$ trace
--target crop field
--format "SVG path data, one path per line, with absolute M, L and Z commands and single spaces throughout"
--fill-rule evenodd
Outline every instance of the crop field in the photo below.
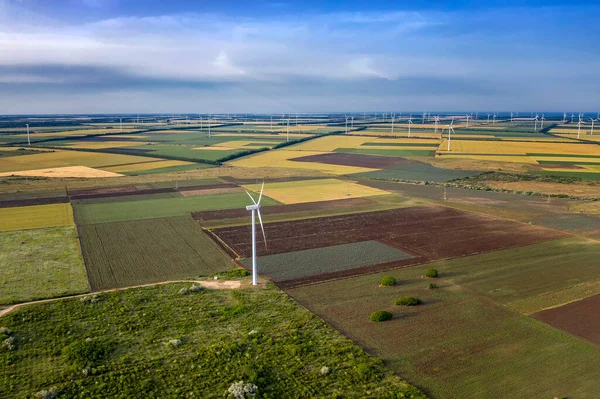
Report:
M 269 242 L 268 251 L 263 247 L 257 247 L 257 255 L 268 255 L 370 240 L 376 240 L 425 259 L 436 259 L 460 256 L 541 242 L 564 236 L 559 232 L 499 219 L 458 211 L 450 208 L 435 206 L 411 207 L 375 212 L 369 212 L 286 222 L 268 223 L 264 226 Z M 213 232 L 241 257 L 249 257 L 251 253 L 250 226 L 235 226 L 214 229 Z
M 299 151 L 307 151 L 330 152 L 342 147 L 357 147 L 368 141 L 373 140 L 368 137 L 360 137 L 345 135 L 336 135 L 332 136 L 322 137 L 288 147 L 288 150 Z
M 194 222 L 188 215 L 180 217 L 79 226 L 82 251 L 85 260 L 91 289 L 96 290 L 156 282 L 205 276 L 230 269 L 235 266 L 228 256 Z
M 36 392 L 56 386 L 61 397 L 75 397 L 84 392 L 90 397 L 142 397 L 181 398 L 220 398 L 227 397 L 229 386 L 240 381 L 256 384 L 260 397 L 282 398 L 293 392 L 299 397 L 312 397 L 379 398 L 399 397 L 425 399 L 425 395 L 391 372 L 349 340 L 275 288 L 228 290 L 205 290 L 187 295 L 180 294 L 179 290 L 189 288 L 190 284 L 178 283 L 100 294 L 95 304 L 76 299 L 26 307 L 0 319 L 0 326 L 10 328 L 19 343 L 13 352 L 0 351 L 0 397 L 34 397 Z M 106 355 L 94 358 L 91 364 L 94 371 L 83 376 L 81 369 L 86 367 L 85 358 L 69 357 L 70 348 L 84 345 L 89 337 L 95 344 L 91 348 L 107 348 Z M 179 340 L 181 345 L 170 345 L 169 340 Z M 328 373 L 321 373 L 322 368 L 327 367 Z
M 337 175 L 375 171 L 375 169 L 370 168 L 346 166 L 338 165 L 332 165 L 320 163 L 300 162 L 291 161 L 291 159 L 303 156 L 318 155 L 326 151 L 302 151 L 302 152 L 290 150 L 288 148 L 293 148 L 297 146 L 291 146 L 284 149 L 280 149 L 264 152 L 227 162 L 228 165 L 253 169 L 258 168 L 281 168 L 304 169 Z
M 71 294 L 84 293 L 89 290 L 88 282 L 78 243 L 76 231 L 73 226 L 3 232 L 0 232 L 0 263 L 2 267 L 0 275 L 0 304 L 8 304 L 62 296 Z
M 326 247 L 258 257 L 257 261 L 260 265 L 261 274 L 269 275 L 274 281 L 293 280 L 327 273 L 343 271 L 371 265 L 400 261 L 413 258 L 410 254 L 375 241 L 366 241 L 354 243 L 337 245 Z M 246 259 L 243 263 L 250 271 L 252 267 L 252 259 Z
M 444 169 L 433 166 L 427 163 L 414 160 L 406 160 L 407 162 L 400 163 L 395 166 L 381 170 L 369 172 L 354 174 L 348 176 L 359 178 L 394 180 L 417 181 L 426 181 L 445 182 L 472 176 L 478 173 L 477 171 L 449 169 Z M 393 158 L 397 160 L 402 158 Z
M 362 167 L 378 169 L 383 169 L 390 168 L 399 164 L 405 164 L 410 162 L 405 159 L 399 159 L 388 157 L 366 155 L 354 154 L 332 153 L 325 153 L 327 154 L 322 154 L 300 157 L 291 159 L 292 161 L 299 162 L 311 162 L 338 165 Z
M 600 369 L 600 360 L 597 347 L 526 316 L 515 313 L 453 282 L 453 275 L 441 273 L 441 278 L 436 280 L 438 289 L 427 289 L 429 280 L 422 277 L 429 264 L 395 271 L 356 277 L 286 290 L 296 300 L 374 355 L 382 358 L 390 368 L 417 386 L 426 387 L 426 393 L 436 398 L 484 398 L 517 397 L 521 398 L 546 397 L 593 398 L 598 391 L 594 371 Z M 392 320 L 374 325 L 368 321 L 369 313 L 383 308 L 393 314 Z M 394 300 L 404 294 L 421 298 L 422 305 L 411 307 L 394 307 Z M 399 285 L 393 287 L 377 287 L 384 274 L 396 277 Z M 471 268 L 468 273 L 476 276 L 478 268 Z
M 154 169 L 165 168 L 169 167 L 178 166 L 195 165 L 191 162 L 177 161 L 169 161 L 153 160 L 155 161 L 148 162 L 131 164 L 116 166 L 104 168 L 104 170 L 117 173 L 135 172 L 144 171 L 148 171 Z
M 597 311 L 600 305 L 600 294 L 575 302 L 555 308 L 546 310 L 532 315 L 536 319 L 600 345 L 600 315 Z
M 335 150 L 336 152 L 356 154 L 377 155 L 381 156 L 398 157 L 404 157 L 408 156 L 417 157 L 433 157 L 436 153 L 436 149 L 418 149 L 410 147 L 410 148 L 387 149 L 375 148 L 366 148 L 363 147 L 359 148 L 339 148 Z
M 357 198 L 388 194 L 387 192 L 351 182 L 337 179 L 317 179 L 313 180 L 305 180 L 288 182 L 270 183 L 264 190 L 264 195 L 284 204 L 294 204 L 306 202 L 337 200 L 348 198 Z M 256 192 L 260 192 L 262 184 L 243 185 L 249 190 Z
M 63 226 L 70 226 L 74 225 L 71 205 L 67 203 L 56 203 L 58 204 L 40 205 L 18 207 L 0 208 L 0 232 Z
M 186 215 L 190 213 L 205 210 L 236 208 L 244 208 L 248 203 L 249 199 L 245 193 L 230 193 L 230 194 L 152 199 L 141 199 L 137 201 L 85 204 L 77 204 L 74 209 L 74 214 L 78 226 L 100 223 L 137 220 Z M 264 195 L 261 203 L 267 206 L 277 204 L 277 202 Z

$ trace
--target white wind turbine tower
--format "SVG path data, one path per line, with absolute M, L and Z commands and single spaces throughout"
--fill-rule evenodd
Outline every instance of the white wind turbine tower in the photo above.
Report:
M 513 122 L 513 112 L 510 113 L 511 123 Z
M 29 124 L 26 124 L 27 130 L 28 146 L 32 145 L 30 143 L 30 137 Z
M 540 129 L 543 129 L 543 123 L 546 118 L 545 118 L 544 114 L 543 114 L 540 121 L 541 123 Z
M 391 121 L 391 133 L 393 136 L 394 130 L 394 126 L 395 114 L 392 114 Z
M 345 133 L 347 136 L 348 132 L 348 117 L 349 116 L 345 115 Z
M 537 127 L 538 115 L 536 115 L 534 119 L 534 132 L 537 132 Z
M 493 119 L 493 124 L 495 124 L 495 122 L 497 114 L 495 113 L 494 112 Z
M 574 115 L 572 112 L 571 117 L 571 123 L 573 123 Z
M 265 245 L 265 249 L 267 246 L 266 241 L 266 237 L 260 212 L 260 202 L 262 197 L 264 186 L 264 180 L 263 182 L 259 196 L 258 201 L 255 201 L 248 191 L 246 192 L 252 201 L 253 205 L 246 206 L 246 210 L 252 211 L 252 278 L 252 285 L 257 285 L 258 283 L 257 267 L 256 262 L 256 235 L 255 216 L 257 213 L 263 235 Z
M 593 135 L 594 127 L 594 123 L 599 119 L 596 119 L 590 118 L 591 122 L 592 122 L 591 127 L 590 135 Z
M 487 116 L 487 124 L 489 124 L 491 114 L 488 113 Z
M 563 113 L 563 118 L 562 122 L 565 123 L 566 122 L 567 114 L 565 113 Z
M 455 133 L 453 127 L 453 121 L 454 121 L 453 119 L 449 125 L 447 125 L 448 131 L 448 144 L 447 151 L 450 152 L 451 150 L 451 133 Z M 444 128 L 442 131 L 442 136 L 443 134 L 443 132 Z
M 351 128 L 353 128 L 353 125 L 354 115 L 351 115 Z
M 437 134 L 438 125 L 439 119 L 439 115 L 438 115 L 434 117 L 435 129 L 435 134 Z
M 413 124 L 412 119 L 412 115 L 409 115 L 408 124 L 408 136 L 410 139 L 411 135 L 411 125 Z
M 422 124 L 426 123 L 425 122 L 425 117 L 426 113 L 423 113 L 422 116 Z
M 580 139 L 580 135 L 581 125 L 582 123 L 581 118 L 578 122 L 578 134 L 577 138 Z
M 468 113 L 466 116 L 466 128 L 468 128 L 469 124 L 469 120 L 470 116 Z

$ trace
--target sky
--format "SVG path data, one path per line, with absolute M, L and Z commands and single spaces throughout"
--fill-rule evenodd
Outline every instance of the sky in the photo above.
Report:
M 580 1 L 409 1 L 324 1 L 85 0 L 0 0 L 0 114 L 77 113 L 217 113 L 395 112 L 475 111 L 592 112 L 600 111 L 600 52 L 596 48 L 600 34 L 600 24 L 592 17 L 599 14 L 600 6 Z

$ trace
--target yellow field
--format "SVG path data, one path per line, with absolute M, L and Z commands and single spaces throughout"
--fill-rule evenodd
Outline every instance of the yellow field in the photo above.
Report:
M 172 160 L 168 160 L 162 161 L 158 160 L 149 162 L 132 164 L 109 167 L 104 168 L 104 170 L 117 173 L 132 172 L 143 171 L 161 168 L 168 167 L 186 165 L 190 165 L 194 162 L 189 162 Z
M 451 151 L 454 153 L 466 153 L 476 155 L 479 153 L 488 154 L 514 154 L 541 153 L 555 154 L 576 155 L 600 155 L 600 146 L 589 144 L 561 143 L 544 143 L 522 142 L 496 141 L 479 141 L 457 140 L 452 140 L 451 145 Z M 445 138 L 440 147 L 441 152 L 447 150 L 447 141 Z
M 439 155 L 436 155 L 436 158 L 451 159 L 449 158 L 458 159 L 467 159 L 487 161 L 502 162 L 518 163 L 537 164 L 535 160 L 528 156 L 494 156 L 462 154 L 456 154 L 444 152 L 443 156 Z
M 356 148 L 365 142 L 372 141 L 372 139 L 368 137 L 360 137 L 349 135 L 343 135 L 337 136 L 326 136 L 288 147 L 286 149 L 293 151 L 308 151 L 331 152 L 338 148 Z M 301 154 L 296 156 L 302 156 Z
M 215 133 L 210 136 L 227 137 L 281 137 L 285 137 L 288 135 L 279 133 L 275 134 L 263 133 L 264 134 L 258 133 Z M 290 133 L 288 137 L 296 139 L 303 138 L 313 136 L 312 134 L 294 133 Z
M 71 206 L 69 203 L 64 204 L 58 204 L 31 206 L 24 207 L 0 208 L 0 231 L 10 231 L 42 228 L 62 226 L 69 226 L 74 225 Z
M 581 141 L 582 140 L 597 141 L 600 141 L 600 127 L 599 125 L 598 131 L 594 128 L 594 135 L 590 135 L 588 130 L 584 135 L 583 129 L 580 136 Z M 570 134 L 565 133 L 561 133 L 557 135 L 563 138 L 572 140 L 576 141 L 577 139 L 577 134 L 570 133 Z
M 238 140 L 234 140 L 232 141 L 224 142 L 216 144 L 210 147 L 225 147 L 229 149 L 249 149 L 267 147 L 271 147 L 280 143 L 277 141 L 262 141 L 258 142 L 254 141 Z M 197 149 L 206 149 L 201 147 L 200 147 Z M 251 146 L 248 144 L 252 144 Z
M 313 151 L 294 151 L 286 149 L 279 149 L 259 153 L 227 162 L 228 165 L 250 168 L 282 168 L 307 169 L 337 175 L 366 172 L 377 170 L 377 169 L 350 166 L 334 165 L 312 162 L 298 162 L 292 161 L 289 159 L 305 156 L 321 154 L 323 152 Z
M 86 152 L 82 151 L 54 150 L 56 151 L 29 155 L 24 155 L 6 158 L 0 158 L 0 173 L 50 168 L 55 168 L 71 166 L 85 166 L 95 168 L 106 166 L 146 162 L 155 160 L 155 158 L 151 158 L 140 156 Z
M 13 176 L 45 177 L 54 178 L 94 178 L 115 177 L 122 176 L 122 175 L 104 170 L 96 169 L 84 166 L 70 166 L 68 167 L 64 167 L 40 169 L 0 173 L 0 177 Z
M 84 142 L 69 144 L 63 146 L 68 148 L 87 149 L 100 149 L 120 147 L 125 147 L 135 145 L 141 145 L 150 144 L 147 142 L 138 142 L 116 141 L 101 141 L 97 142 Z
M 273 183 L 266 184 L 264 190 L 264 195 L 274 199 L 285 204 L 291 204 L 318 201 L 324 201 L 351 198 L 355 198 L 390 194 L 384 191 L 361 185 L 336 179 L 320 179 L 316 180 L 309 180 L 289 182 Z M 261 184 L 244 185 L 244 187 L 255 192 L 260 192 Z
M 408 138 L 408 130 L 395 128 L 393 135 L 391 131 L 379 130 L 363 130 L 354 132 L 352 131 L 348 133 L 351 135 L 364 136 L 385 137 L 389 137 L 404 136 Z M 411 138 L 439 138 L 441 133 L 442 128 L 438 128 L 438 133 L 435 133 L 434 129 L 428 130 L 411 130 Z

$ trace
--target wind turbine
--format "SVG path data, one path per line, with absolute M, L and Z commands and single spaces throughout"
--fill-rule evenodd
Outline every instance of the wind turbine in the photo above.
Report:
M 466 128 L 468 128 L 468 125 L 470 116 L 468 113 L 466 116 Z
M 348 132 L 348 117 L 349 116 L 345 115 L 345 133 L 347 136 Z
M 534 119 L 534 132 L 537 132 L 537 127 L 538 115 L 536 115 Z
M 447 125 L 448 131 L 448 146 L 447 151 L 450 152 L 451 150 L 451 133 L 455 133 L 455 132 L 452 125 L 453 125 L 453 119 L 449 125 Z M 443 135 L 443 130 L 442 133 Z
M 353 128 L 353 125 L 354 115 L 351 115 L 351 128 Z
M 29 124 L 26 124 L 27 130 L 28 145 L 30 146 L 31 145 L 30 142 L 30 137 Z
M 423 113 L 422 116 L 422 124 L 426 123 L 425 122 L 425 117 L 426 113 Z
M 495 122 L 497 114 L 495 113 L 494 112 L 493 119 L 493 123 L 495 126 Z
M 562 121 L 563 123 L 566 122 L 567 114 L 565 113 L 563 113 L 563 120 Z
M 572 112 L 571 117 L 571 123 L 573 123 L 574 115 Z
M 580 119 L 578 122 L 578 134 L 577 138 L 580 139 L 580 131 L 582 122 Z
M 435 129 L 435 134 L 437 134 L 438 125 L 439 119 L 439 115 L 438 115 L 434 117 Z
M 246 206 L 246 210 L 251 211 L 252 213 L 252 279 L 252 285 L 258 285 L 257 277 L 256 252 L 256 235 L 255 216 L 257 213 L 260 224 L 265 244 L 265 248 L 267 248 L 266 237 L 260 212 L 260 202 L 262 197 L 264 186 L 264 180 L 263 182 L 259 196 L 258 201 L 255 201 L 248 191 L 246 191 L 247 195 L 249 196 L 253 203 L 253 205 Z
M 511 120 L 511 124 L 513 121 L 513 112 L 511 112 L 510 114 Z
M 412 114 L 409 115 L 408 124 L 408 136 L 410 139 L 411 135 L 411 125 L 413 124 L 412 119 Z
M 391 133 L 393 136 L 394 130 L 394 126 L 395 114 L 392 114 L 391 123 Z
M 597 119 L 590 118 L 591 122 L 592 122 L 590 135 L 593 135 L 594 125 L 595 121 L 597 121 Z
M 540 129 L 543 129 L 543 121 L 546 119 L 543 113 L 541 120 L 541 124 Z

